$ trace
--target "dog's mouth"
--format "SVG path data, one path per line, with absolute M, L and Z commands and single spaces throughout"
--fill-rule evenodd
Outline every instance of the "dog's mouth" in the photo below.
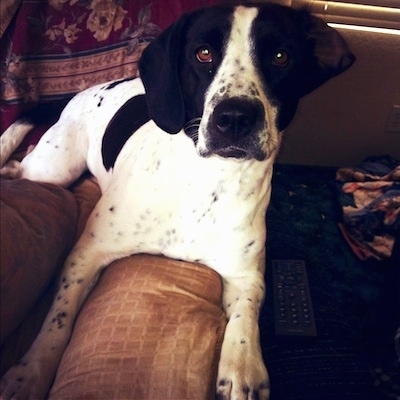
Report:
M 239 148 L 232 147 L 232 148 L 221 149 L 216 151 L 215 154 L 225 158 L 232 158 L 245 159 L 249 158 L 249 157 L 248 153 L 244 150 Z
M 199 155 L 206 158 L 210 157 L 215 155 L 224 158 L 248 159 L 254 158 L 250 156 L 246 150 L 237 147 L 231 146 L 227 148 L 216 149 L 212 150 L 206 149 L 200 149 L 199 151 Z
M 254 159 L 258 161 L 262 161 L 266 158 L 266 154 L 260 149 L 253 148 L 249 148 L 249 149 L 236 146 L 228 146 L 228 147 L 208 149 L 210 148 L 198 148 L 198 154 L 202 157 L 207 158 L 213 156 L 218 156 L 224 158 L 233 158 L 239 160 L 247 160 Z

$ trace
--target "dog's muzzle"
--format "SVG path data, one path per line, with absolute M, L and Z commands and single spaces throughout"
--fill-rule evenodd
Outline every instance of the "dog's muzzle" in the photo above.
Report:
M 254 158 L 260 160 L 265 159 L 265 154 L 262 150 L 260 144 L 260 135 L 266 128 L 265 114 L 263 106 L 260 100 L 237 97 L 219 101 L 210 116 L 204 136 L 205 142 L 205 149 L 200 149 L 200 155 L 207 157 L 214 154 L 224 157 L 231 157 L 243 159 L 247 159 Z

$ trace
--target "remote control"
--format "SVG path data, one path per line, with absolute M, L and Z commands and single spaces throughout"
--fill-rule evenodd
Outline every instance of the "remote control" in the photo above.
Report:
M 315 322 L 308 282 L 306 267 L 304 261 L 300 260 L 272 260 L 273 276 L 273 290 L 275 318 L 275 334 L 281 336 L 307 336 L 312 337 L 317 335 Z

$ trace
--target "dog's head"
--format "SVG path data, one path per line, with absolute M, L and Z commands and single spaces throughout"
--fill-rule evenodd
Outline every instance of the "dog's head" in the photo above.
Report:
M 262 160 L 271 155 L 279 145 L 279 133 L 288 126 L 294 115 L 299 99 L 332 77 L 346 70 L 354 62 L 354 57 L 338 32 L 304 10 L 296 10 L 273 4 L 262 4 L 255 5 L 210 7 L 183 16 L 146 48 L 140 62 L 140 71 L 145 87 L 150 116 L 166 132 L 175 133 L 183 129 L 194 140 L 198 153 L 205 157 L 216 155 L 241 159 L 253 159 Z

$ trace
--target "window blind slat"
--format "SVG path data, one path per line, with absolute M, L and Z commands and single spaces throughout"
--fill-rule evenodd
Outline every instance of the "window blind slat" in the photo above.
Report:
M 348 3 L 366 5 L 379 6 L 386 7 L 399 8 L 400 6 L 400 1 L 398 0 L 336 0 L 337 2 L 344 3 Z
M 333 1 L 311 0 L 292 0 L 292 7 L 306 7 L 314 14 L 319 16 L 327 22 L 345 24 L 359 25 L 393 29 L 400 29 L 400 8 L 382 6 L 370 5 L 371 3 L 377 3 L 377 1 L 370 1 L 369 5 L 363 4 L 358 4 L 348 1 Z M 369 0 L 361 0 L 366 4 Z M 396 0 L 399 4 L 400 1 Z

